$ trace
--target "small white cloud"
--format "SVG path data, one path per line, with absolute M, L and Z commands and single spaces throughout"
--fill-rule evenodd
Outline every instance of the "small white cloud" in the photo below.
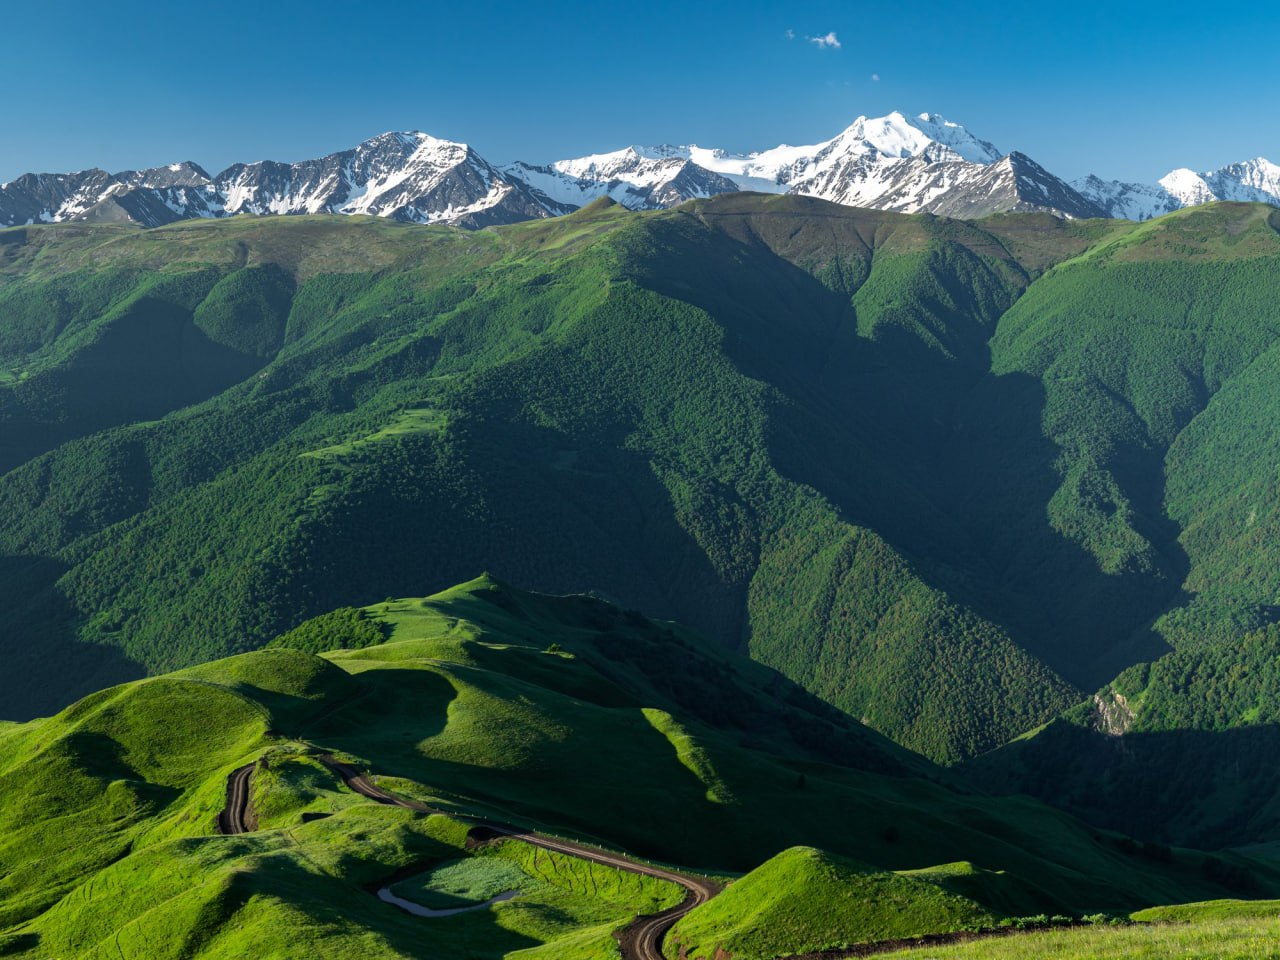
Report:
M 791 29 L 784 30 L 784 37 L 788 40 L 794 40 L 796 36 L 795 32 Z
M 821 49 L 841 49 L 841 44 L 835 32 L 830 32 L 823 36 L 813 37 L 806 37 L 807 40 L 815 44 Z
M 877 73 L 873 73 L 870 77 L 871 81 L 878 83 L 880 80 L 880 75 Z

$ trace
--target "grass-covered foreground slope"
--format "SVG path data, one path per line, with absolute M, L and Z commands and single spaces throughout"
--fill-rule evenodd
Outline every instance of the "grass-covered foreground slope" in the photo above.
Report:
M 840 208 L 805 198 L 731 195 L 650 216 L 597 206 L 566 218 L 475 233 L 329 218 L 186 223 L 154 231 L 48 227 L 5 232 L 0 261 L 0 353 L 11 374 L 0 388 L 5 436 L 46 438 L 15 447 L 0 483 L 0 636 L 6 637 L 5 713 L 16 718 L 53 710 L 94 686 L 254 648 L 312 615 L 382 595 L 419 595 L 488 568 L 513 581 L 554 592 L 591 590 L 691 626 L 774 667 L 896 741 L 948 762 L 984 752 L 1051 718 L 1132 665 L 1169 651 L 1209 650 L 1225 664 L 1245 633 L 1268 625 L 1279 585 L 1271 557 L 1274 378 L 1267 375 L 1280 323 L 1273 295 L 1280 257 L 1274 210 L 1260 206 L 1213 204 L 1146 223 L 1069 223 L 1029 214 L 969 223 Z M 243 364 L 213 384 L 186 375 L 185 357 L 208 371 L 205 340 Z M 146 387 L 154 368 L 176 368 L 186 394 Z
M 849 899 L 812 937 L 853 942 L 873 930 L 955 926 L 970 919 L 1036 909 L 1080 912 L 1229 896 L 1228 867 L 1249 876 L 1255 893 L 1280 890 L 1280 873 L 1263 861 L 1178 851 L 1156 861 L 1037 803 L 958 793 L 938 769 L 834 712 L 764 667 L 720 653 L 674 625 L 650 622 L 590 598 L 525 595 L 486 578 L 426 600 L 397 600 L 365 610 L 362 618 L 391 632 L 385 642 L 317 656 L 289 645 L 337 628 L 338 617 L 283 638 L 278 646 L 94 694 L 54 717 L 0 729 L 0 942 L 7 955 L 27 957 L 344 957 L 503 957 L 616 957 L 612 933 L 636 914 L 668 905 L 681 891 L 508 841 L 479 849 L 465 844 L 468 825 L 456 819 L 372 804 L 345 788 L 318 758 L 332 751 L 376 773 L 381 786 L 448 810 L 531 825 L 701 870 L 747 870 L 796 845 L 821 843 L 832 854 L 789 850 L 759 870 L 784 875 L 810 898 L 850 882 L 885 896 L 876 916 Z M 255 764 L 250 790 L 258 831 L 233 837 L 214 836 L 214 817 L 225 801 L 227 774 L 246 763 Z M 372 892 L 384 887 L 429 909 L 472 907 L 516 890 L 516 897 L 446 917 L 416 917 L 378 900 Z M 728 893 L 764 914 L 782 909 L 749 873 Z
M 726 891 L 682 920 L 670 937 L 690 960 L 726 954 L 738 960 L 771 960 L 776 957 L 834 949 L 863 943 L 994 926 L 998 917 L 974 902 L 945 888 L 946 869 L 940 871 L 941 884 L 927 870 L 918 875 L 874 872 L 856 863 L 807 846 L 787 849 L 730 885 Z M 971 866 L 954 865 L 958 874 Z
M 1045 930 L 1011 931 L 1009 935 L 995 938 L 983 937 L 957 945 L 931 945 L 925 950 L 907 950 L 879 955 L 903 960 L 925 956 L 939 960 L 1071 960 L 1146 960 L 1150 958 L 1180 957 L 1190 960 L 1269 960 L 1277 955 L 1276 941 L 1280 931 L 1280 904 L 1275 901 L 1217 901 L 1156 908 L 1134 912 L 1131 924 L 1096 924 Z

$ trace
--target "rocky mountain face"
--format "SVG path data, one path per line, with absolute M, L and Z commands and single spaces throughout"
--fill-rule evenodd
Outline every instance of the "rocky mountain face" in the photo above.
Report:
M 1099 211 L 1096 205 L 1024 154 L 1015 152 L 990 164 L 966 171 L 960 181 L 928 203 L 924 209 L 939 215 L 962 218 L 976 218 L 999 212 L 1030 211 L 1048 212 L 1072 218 L 1098 217 Z
M 1201 174 L 1179 168 L 1155 184 L 1128 183 L 1091 176 L 1068 184 L 1022 153 L 1005 153 L 963 127 L 934 114 L 907 115 L 895 112 L 880 118 L 861 117 L 834 138 L 820 143 L 740 153 L 694 145 L 630 146 L 617 151 L 541 164 L 517 162 L 497 168 L 467 145 L 416 133 L 387 133 L 327 157 L 294 163 L 266 161 L 234 165 L 215 177 L 193 163 L 111 174 L 97 168 L 73 174 L 28 174 L 0 186 L 0 226 L 74 220 L 134 222 L 150 227 L 194 217 L 320 213 L 363 214 L 421 223 L 443 223 L 472 228 L 560 215 L 606 196 L 636 211 L 662 209 L 690 200 L 741 190 L 808 195 L 851 206 L 971 218 L 1012 211 L 1044 211 L 1068 218 L 1109 217 L 1140 220 L 1216 199 L 1280 203 L 1280 167 L 1260 158 Z

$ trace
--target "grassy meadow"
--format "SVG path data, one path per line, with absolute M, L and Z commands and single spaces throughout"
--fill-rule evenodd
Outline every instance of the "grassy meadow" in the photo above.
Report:
M 1246 871 L 1260 890 L 1280 893 L 1280 870 L 1265 860 L 1173 849 L 1159 859 L 1025 798 L 1004 801 L 964 791 L 944 772 L 840 714 L 766 668 L 728 653 L 676 625 L 648 620 L 593 598 L 529 595 L 486 576 L 429 598 L 392 600 L 316 619 L 263 650 L 104 690 L 51 718 L 0 727 L 0 905 L 6 956 L 229 958 L 251 949 L 269 956 L 338 957 L 357 949 L 370 956 L 497 957 L 614 957 L 613 930 L 683 899 L 679 888 L 508 841 L 472 848 L 464 815 L 488 816 L 734 880 L 726 892 L 682 921 L 676 936 L 703 953 L 727 942 L 736 955 L 758 956 L 977 926 L 1038 912 L 1078 914 L 1230 896 L 1233 871 Z M 317 757 L 330 752 L 369 770 L 382 786 L 453 812 L 453 818 L 372 804 L 347 789 Z M 260 829 L 234 838 L 214 835 L 228 773 L 254 763 L 251 796 Z M 445 918 L 413 917 L 372 895 L 386 885 L 426 907 L 476 903 L 515 889 L 515 898 Z M 348 633 L 358 639 L 319 657 L 307 649 Z

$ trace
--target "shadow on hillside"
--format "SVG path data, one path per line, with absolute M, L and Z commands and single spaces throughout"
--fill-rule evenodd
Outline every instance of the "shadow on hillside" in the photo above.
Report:
M 1280 837 L 1280 765 L 1280 724 L 1261 724 L 1218 731 L 1182 730 L 1111 736 L 1064 721 L 1056 721 L 1031 739 L 1017 742 L 963 766 L 964 775 L 987 790 L 999 793 L 1026 793 L 1099 826 L 1116 830 L 1144 841 L 1208 849 L 1244 845 Z
M 526 398 L 519 395 L 508 410 L 498 403 L 482 425 L 452 424 L 440 445 L 431 437 L 412 437 L 371 449 L 332 519 L 315 526 L 308 554 L 317 560 L 298 568 L 299 590 L 317 598 L 316 614 L 341 603 L 362 604 L 381 596 L 423 596 L 471 579 L 481 570 L 526 589 L 551 593 L 600 591 L 652 616 L 674 619 L 716 637 L 738 638 L 743 631 L 741 598 L 748 575 L 718 572 L 697 539 L 676 521 L 669 493 L 645 454 L 623 447 L 632 426 L 620 419 L 589 436 L 575 435 L 528 422 L 519 412 Z M 518 390 L 537 377 L 516 361 L 498 371 L 508 380 L 501 388 Z M 321 560 L 332 555 L 345 558 L 340 567 Z
M 0 626 L 0 647 L 7 667 L 0 674 L 0 719 L 23 720 L 56 713 L 80 697 L 106 687 L 142 677 L 146 671 L 116 647 L 73 640 L 79 617 L 55 583 L 68 567 L 64 563 L 49 558 L 18 556 L 0 556 L 0 609 L 10 626 Z M 19 632 L 11 624 L 21 624 Z
M 457 691 L 443 675 L 429 670 L 385 668 L 358 673 L 360 692 L 344 701 L 338 702 L 298 725 L 296 736 L 318 740 L 352 731 L 353 722 L 361 732 L 374 731 L 376 736 L 409 746 L 442 733 L 448 722 L 448 712 L 457 697 Z
M 208 399 L 251 376 L 269 361 L 212 340 L 193 320 L 191 311 L 175 304 L 143 297 L 110 322 L 102 324 L 97 338 L 60 363 L 38 371 L 0 395 L 0 475 L 68 441 L 123 424 L 158 419 L 171 412 Z
M 820 764 L 811 764 L 809 792 L 797 796 L 796 773 L 780 764 L 754 767 L 753 804 L 719 803 L 709 798 L 706 784 L 678 759 L 675 749 L 660 732 L 634 725 L 624 740 L 608 741 L 592 728 L 574 730 L 570 743 L 578 748 L 575 755 L 562 748 L 516 767 L 512 756 L 500 764 L 411 753 L 390 742 L 352 735 L 332 735 L 323 741 L 325 746 L 352 752 L 368 760 L 373 770 L 413 780 L 448 797 L 464 797 L 466 812 L 503 822 L 511 822 L 693 868 L 749 870 L 779 850 L 797 843 L 823 843 L 826 848 L 844 851 L 861 846 L 865 855 L 871 828 L 862 825 L 833 839 L 828 823 L 841 822 L 851 803 L 866 797 L 854 788 L 825 792 L 818 778 L 829 771 Z M 800 800 L 808 801 L 809 815 L 797 818 L 771 815 Z M 854 779 L 860 774 L 838 769 L 832 775 Z
M 56 746 L 46 744 L 50 749 L 37 755 L 33 763 L 49 761 L 56 766 L 65 760 L 78 773 L 91 777 L 103 785 L 114 782 L 126 782 L 130 785 L 135 803 L 148 808 L 147 816 L 168 807 L 182 795 L 182 790 L 176 787 L 150 782 L 130 764 L 124 745 L 112 736 L 89 729 L 78 728 L 56 742 Z M 140 744 L 135 741 L 131 746 L 136 750 Z
M 1128 555 L 1105 572 L 1094 554 L 1049 525 L 1048 508 L 1063 481 L 1057 465 L 1065 452 L 1045 436 L 1046 396 L 1042 382 L 1024 373 L 994 375 L 988 341 L 1013 294 L 991 294 L 1006 282 L 973 254 L 952 254 L 958 267 L 931 263 L 899 287 L 875 292 L 877 309 L 864 315 L 861 335 L 853 283 L 834 290 L 759 244 L 713 236 L 695 274 L 674 256 L 643 277 L 655 290 L 696 303 L 724 327 L 726 350 L 744 373 L 780 388 L 788 400 L 770 409 L 769 449 L 775 466 L 784 476 L 817 489 L 852 523 L 875 531 L 906 556 L 922 579 L 1010 632 L 1019 643 L 1069 680 L 1088 690 L 1130 664 L 1155 658 L 1168 649 L 1149 624 L 1163 611 L 1184 601 L 1180 588 L 1190 564 L 1163 509 L 1163 460 L 1161 452 L 1119 445 L 1102 466 L 1114 477 L 1133 509 L 1132 528 L 1151 544 L 1145 555 Z M 1119 506 L 1098 490 L 1084 489 L 1078 499 L 1100 553 L 1119 552 L 1105 538 Z M 978 278 L 967 284 L 956 277 L 963 270 Z
M 211 930 L 218 931 L 242 914 L 251 901 L 282 902 L 303 915 L 290 917 L 300 937 L 348 938 L 364 929 L 374 932 L 397 956 L 412 957 L 435 954 L 500 958 L 514 951 L 539 946 L 539 941 L 517 931 L 506 929 L 492 910 L 482 910 L 445 918 L 418 918 L 376 898 L 377 883 L 359 889 L 355 879 L 375 875 L 369 856 L 344 853 L 333 861 L 331 875 L 318 875 L 297 860 L 281 856 L 262 857 L 231 873 L 229 881 L 219 886 L 212 902 L 203 905 L 201 917 L 205 922 L 191 933 L 184 945 L 191 956 L 200 951 Z M 433 845 L 424 864 L 439 861 L 442 850 Z M 378 940 L 364 934 L 359 941 L 362 945 L 378 944 Z M 250 944 L 243 938 L 230 942 Z M 251 922 L 247 930 L 256 931 Z

